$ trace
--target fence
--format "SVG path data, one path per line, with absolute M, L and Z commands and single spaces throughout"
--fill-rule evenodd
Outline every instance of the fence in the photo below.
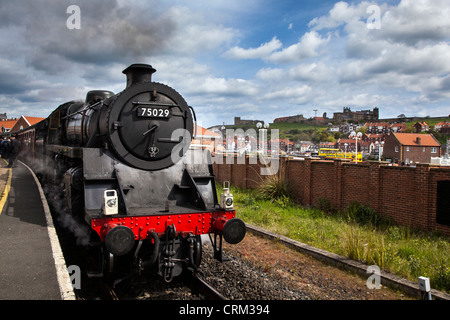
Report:
M 334 208 L 343 209 L 354 201 L 368 205 L 382 215 L 389 216 L 398 224 L 439 232 L 450 235 L 450 167 L 438 167 L 426 164 L 419 164 L 415 167 L 402 167 L 390 166 L 376 162 L 367 162 L 356 164 L 337 160 L 333 161 L 324 161 L 307 159 L 303 160 L 282 160 L 279 173 L 284 172 L 294 200 L 305 206 L 317 206 L 321 200 L 327 200 Z M 261 164 L 255 164 L 247 157 L 244 164 L 214 164 L 214 170 L 217 180 L 221 182 L 227 180 L 233 185 L 243 188 L 255 188 L 265 177 L 260 175 Z

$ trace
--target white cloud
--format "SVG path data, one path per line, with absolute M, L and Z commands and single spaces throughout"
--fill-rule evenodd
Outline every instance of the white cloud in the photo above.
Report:
M 311 96 L 313 90 L 310 86 L 304 85 L 302 86 L 286 87 L 267 93 L 263 96 L 263 99 L 276 100 L 281 99 L 286 100 L 293 104 L 303 104 L 310 101 L 312 97 Z
M 201 79 L 193 79 L 194 81 L 190 80 L 188 85 L 190 94 L 210 94 L 228 96 L 253 96 L 258 94 L 258 89 L 251 81 L 240 79 L 230 79 L 210 77 L 203 78 Z
M 282 63 L 297 62 L 309 58 L 319 56 L 319 49 L 325 45 L 330 39 L 330 37 L 326 38 L 321 37 L 316 31 L 306 33 L 300 38 L 298 42 L 286 48 L 279 50 L 282 46 L 282 43 L 275 37 L 269 42 L 263 43 L 257 48 L 252 48 L 246 49 L 236 46 L 228 50 L 224 55 L 224 57 L 232 59 L 260 59 L 278 63 Z
M 317 32 L 313 31 L 304 34 L 301 38 L 298 43 L 292 45 L 280 51 L 272 53 L 269 59 L 272 62 L 281 63 L 298 62 L 304 59 L 318 56 L 319 54 L 318 50 L 326 44 L 330 39 L 330 37 L 326 38 L 322 38 Z
M 441 41 L 449 38 L 450 32 L 450 8 L 449 1 L 445 0 L 402 0 L 397 7 L 392 7 L 387 10 L 381 21 L 380 37 L 389 39 L 392 41 L 414 45 L 421 41 Z
M 296 66 L 291 68 L 288 73 L 291 79 L 299 81 L 313 82 L 318 83 L 323 83 L 327 82 L 328 83 L 333 82 L 333 79 L 330 79 L 330 74 L 334 74 L 334 70 L 329 66 L 322 62 L 314 62 L 310 64 L 300 64 Z
M 258 71 L 255 76 L 256 78 L 265 82 L 277 82 L 281 80 L 286 77 L 286 72 L 284 69 L 278 68 L 263 68 Z
M 309 24 L 309 27 L 313 30 L 332 29 L 351 22 L 359 20 L 361 16 L 364 16 L 366 10 L 369 5 L 367 2 L 362 2 L 359 6 L 349 5 L 347 2 L 341 1 L 336 3 L 327 16 L 318 17 L 313 19 Z
M 231 59 L 266 59 L 271 54 L 275 51 L 282 47 L 282 43 L 275 37 L 269 42 L 263 43 L 257 48 L 252 48 L 246 49 L 236 46 L 232 48 L 225 52 L 224 57 Z
M 186 7 L 172 7 L 164 15 L 175 24 L 175 31 L 168 44 L 167 50 L 163 54 L 186 56 L 213 50 L 224 44 L 229 42 L 237 36 L 237 31 L 231 28 L 227 28 L 210 22 L 205 20 L 205 17 L 198 13 L 196 13 Z

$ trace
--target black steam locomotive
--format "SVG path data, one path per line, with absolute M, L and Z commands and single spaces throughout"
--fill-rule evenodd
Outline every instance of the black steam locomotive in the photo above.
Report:
M 222 237 L 231 244 L 239 243 L 244 237 L 246 230 L 244 223 L 235 217 L 232 198 L 225 189 L 219 204 L 209 152 L 189 148 L 194 130 L 195 113 L 179 93 L 164 84 L 152 82 L 151 77 L 156 70 L 146 64 L 133 64 L 123 71 L 127 78 L 126 89 L 118 94 L 108 91 L 88 91 L 85 102 L 73 101 L 62 104 L 47 119 L 18 133 L 22 158 L 31 165 L 46 185 L 55 186 L 66 203 L 70 216 L 88 226 L 90 231 L 89 243 L 100 248 L 102 275 L 109 276 L 122 272 L 141 271 L 152 265 L 167 282 L 181 274 L 184 269 L 196 270 L 200 265 L 202 254 L 201 234 L 209 234 L 217 260 L 222 260 Z

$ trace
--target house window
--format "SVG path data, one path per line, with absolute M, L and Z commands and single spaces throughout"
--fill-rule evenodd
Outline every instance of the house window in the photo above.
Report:
M 450 181 L 437 181 L 437 195 L 436 222 L 445 225 L 450 226 L 450 197 L 447 196 L 450 194 Z
M 437 148 L 436 147 L 432 147 L 431 149 L 431 153 L 437 153 Z
M 409 147 L 406 147 L 406 151 L 409 152 Z
M 399 152 L 399 147 L 397 146 L 395 146 L 395 152 Z
M 424 148 L 423 146 L 423 152 L 427 151 L 426 150 L 425 146 Z

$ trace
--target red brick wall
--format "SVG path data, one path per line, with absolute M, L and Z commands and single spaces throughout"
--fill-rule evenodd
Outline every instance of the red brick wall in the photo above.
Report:
M 421 165 L 414 167 L 392 167 L 376 163 L 365 163 L 357 164 L 338 161 L 314 161 L 307 159 L 303 160 L 291 160 L 280 163 L 281 172 L 286 172 L 287 179 L 293 196 L 296 201 L 306 206 L 318 206 L 320 199 L 327 199 L 332 206 L 339 209 L 345 209 L 351 202 L 356 201 L 368 205 L 381 214 L 391 217 L 398 224 L 417 227 L 428 230 L 435 230 L 450 235 L 450 226 L 436 224 L 437 182 L 443 180 L 450 180 L 450 168 Z M 244 188 L 255 188 L 265 178 L 260 176 L 261 163 L 250 164 L 247 157 L 245 164 L 220 164 L 214 164 L 214 169 L 217 180 L 221 182 L 228 180 L 234 185 Z
M 309 203 L 309 194 L 308 194 L 310 186 L 310 161 L 307 163 L 303 161 L 292 160 L 287 162 L 286 174 L 289 178 L 289 184 L 293 197 L 300 203 Z
M 310 200 L 310 205 L 315 206 L 319 204 L 320 199 L 330 198 L 329 195 L 333 195 L 334 186 L 336 185 L 335 180 L 335 176 L 333 173 L 334 169 L 333 162 L 329 161 L 322 161 L 318 163 L 312 163 L 311 169 Z M 333 197 L 332 196 L 329 202 L 333 203 Z
M 341 186 L 341 198 L 340 207 L 344 208 L 351 204 L 352 202 L 357 201 L 361 203 L 369 205 L 373 205 L 372 198 L 377 196 L 372 189 L 371 183 L 367 183 L 367 181 L 370 181 L 370 169 L 368 165 L 363 164 L 359 165 L 353 164 L 344 164 L 342 170 L 342 177 L 340 182 Z
M 406 167 L 384 167 L 380 169 L 380 176 L 381 186 L 379 194 L 379 212 L 387 215 L 393 218 L 396 223 L 407 225 L 417 225 L 416 220 L 419 213 L 416 201 L 418 200 L 416 197 L 415 174 L 415 169 Z

